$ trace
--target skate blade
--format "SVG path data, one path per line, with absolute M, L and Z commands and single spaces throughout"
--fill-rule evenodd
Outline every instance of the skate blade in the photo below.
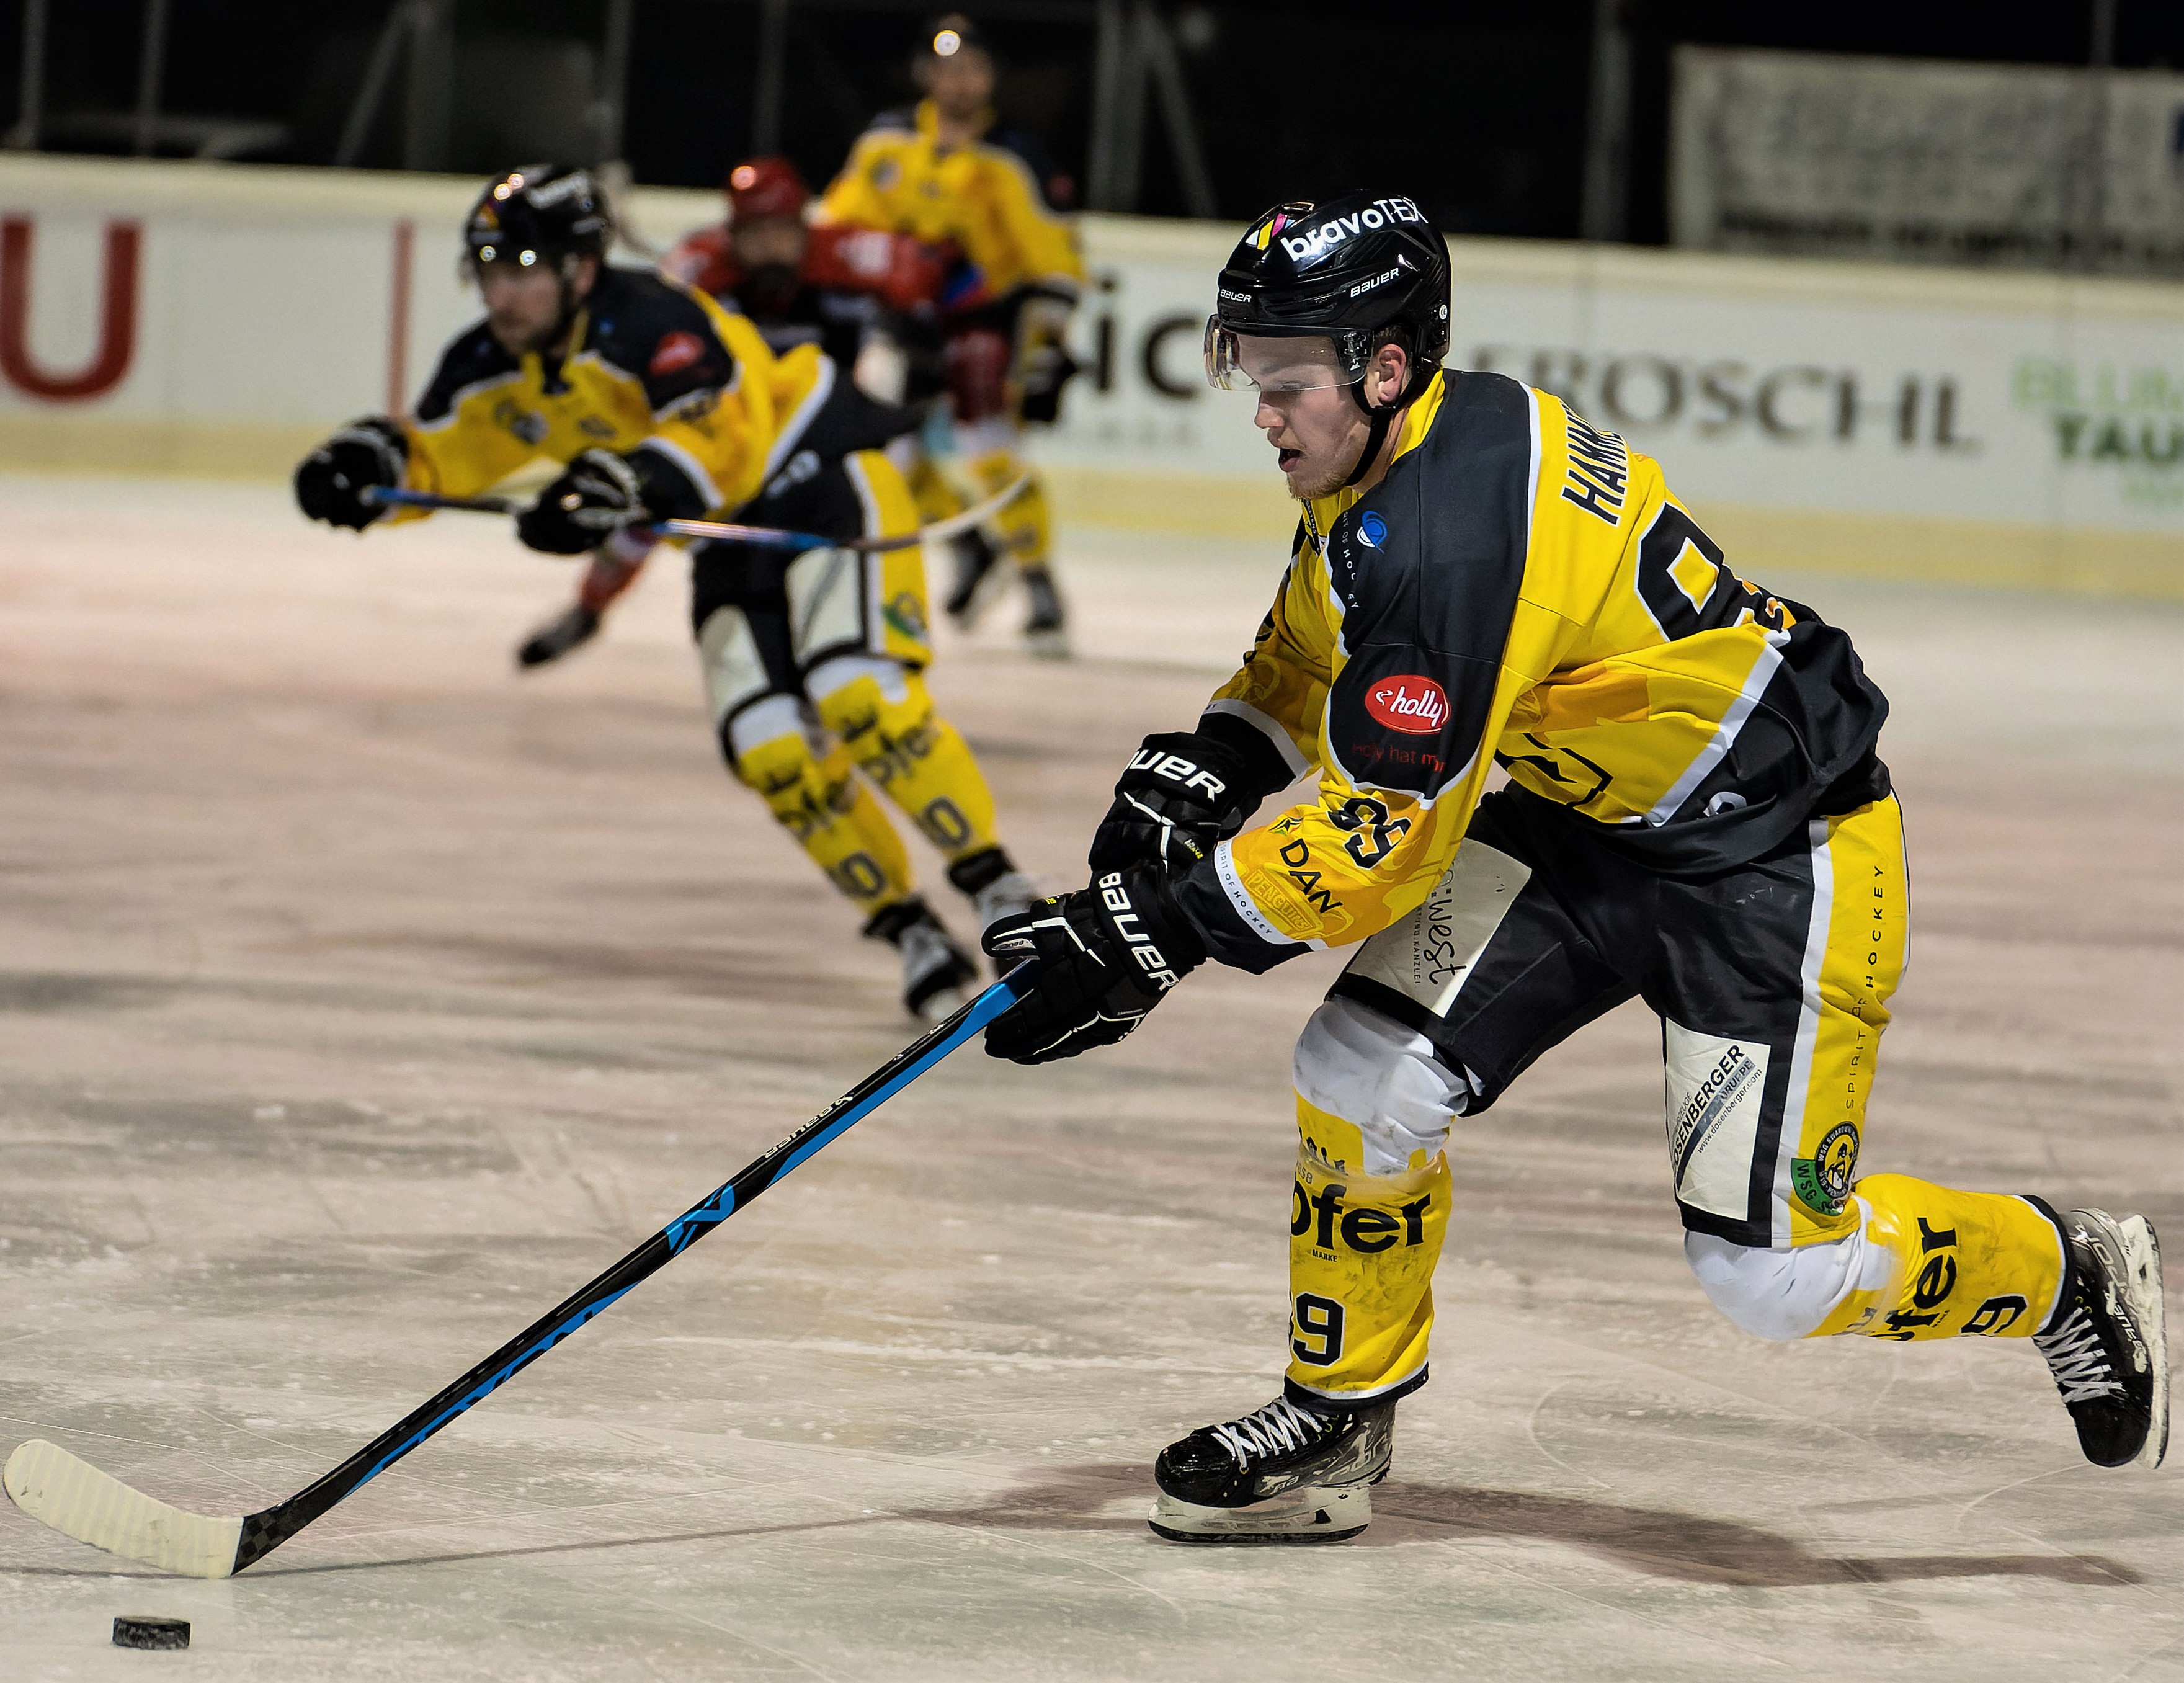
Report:
M 1024 632 L 1023 641 L 1025 651 L 1034 658 L 1054 660 L 1067 660 L 1072 658 L 1072 651 L 1066 632 L 1060 628 L 1044 628 Z
M 2147 1343 L 2153 1381 L 2148 1434 L 2134 1462 L 2151 1470 L 2158 1468 L 2164 1459 L 2169 1435 L 2169 1371 L 2165 1337 L 2165 1319 L 2158 1239 L 2152 1224 L 2141 1215 L 2111 1219 L 2126 1266 L 2120 1287 Z
M 1148 1521 L 1150 1530 L 1165 1539 L 1182 1543 L 1234 1545 L 1304 1545 L 1340 1541 L 1360 1535 L 1372 1519 L 1368 1485 L 1306 1487 L 1242 1508 L 1220 1508 L 1190 1503 L 1161 1493 Z

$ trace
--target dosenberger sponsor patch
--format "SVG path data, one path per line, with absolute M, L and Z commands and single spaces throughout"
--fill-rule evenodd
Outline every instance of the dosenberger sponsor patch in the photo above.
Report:
M 1706 1035 L 1671 1023 L 1666 1025 L 1667 1138 L 1678 1200 L 1695 1208 L 1738 1221 L 1749 1216 L 1751 1172 L 1769 1056 L 1764 1042 Z

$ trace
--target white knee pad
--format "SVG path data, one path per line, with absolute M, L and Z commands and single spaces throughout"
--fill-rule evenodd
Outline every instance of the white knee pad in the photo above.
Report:
M 805 691 L 816 705 L 863 677 L 872 677 L 885 701 L 899 706 L 909 698 L 908 675 L 901 663 L 884 656 L 854 653 L 825 660 L 805 673 Z
M 1340 998 L 1325 1000 L 1310 1019 L 1295 1047 L 1292 1067 L 1295 1089 L 1308 1103 L 1358 1127 L 1364 1151 L 1363 1173 L 1391 1176 L 1409 1169 L 1414 1152 L 1423 1151 L 1429 1162 L 1444 1148 L 1451 1117 L 1462 1112 L 1469 1095 L 1465 1081 L 1440 1062 L 1425 1037 L 1362 1005 Z
M 735 713 L 727 727 L 722 745 L 732 761 L 739 762 L 756 746 L 784 736 L 802 735 L 815 760 L 825 752 L 824 744 L 805 704 L 794 696 L 771 694 Z
M 1686 1232 L 1684 1240 L 1687 1260 L 1710 1301 L 1736 1326 L 1757 1337 L 1790 1341 L 1809 1335 L 1854 1289 L 1875 1289 L 1885 1283 L 1894 1264 L 1890 1251 L 1864 1239 L 1865 1207 L 1860 1201 L 1858 1229 L 1842 1240 L 1790 1249 L 1767 1249 L 1741 1246 L 1710 1234 Z

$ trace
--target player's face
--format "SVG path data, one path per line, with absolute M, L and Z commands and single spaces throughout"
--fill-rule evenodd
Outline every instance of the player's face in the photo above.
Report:
M 514 357 L 543 349 L 561 323 L 564 309 L 563 278 L 559 266 L 548 261 L 522 265 L 510 260 L 478 265 L 477 279 L 487 309 L 488 331 L 503 349 Z M 578 260 L 574 285 L 577 298 L 588 293 L 597 270 L 597 259 L 587 256 Z
M 1368 436 L 1369 421 L 1357 406 L 1347 387 L 1323 387 L 1289 392 L 1262 388 L 1255 420 L 1274 448 L 1291 497 L 1304 502 L 1340 489 L 1355 467 Z
M 744 269 L 752 271 L 772 269 L 795 270 L 802 265 L 809 237 L 805 223 L 792 216 L 762 217 L 734 225 L 730 234 L 737 259 Z
M 1322 338 L 1242 336 L 1233 340 L 1234 363 L 1222 383 L 1255 388 L 1259 398 L 1254 421 L 1268 436 L 1293 498 L 1306 501 L 1329 494 L 1349 481 L 1370 437 L 1370 420 L 1357 402 L 1357 384 L 1344 370 L 1333 343 Z M 1397 401 L 1404 387 L 1407 358 L 1399 344 L 1378 348 L 1364 372 L 1362 391 L 1367 401 L 1377 406 Z
M 975 117 L 990 103 L 994 86 L 994 67 L 989 56 L 979 47 L 965 46 L 949 57 L 928 59 L 920 66 L 920 81 L 941 112 L 950 119 L 967 121 Z
M 1245 336 L 1234 339 L 1236 374 L 1258 393 L 1255 421 L 1273 443 L 1292 496 L 1302 501 L 1326 494 L 1341 485 L 1355 466 L 1366 440 L 1369 422 L 1356 404 L 1331 343 L 1323 338 Z

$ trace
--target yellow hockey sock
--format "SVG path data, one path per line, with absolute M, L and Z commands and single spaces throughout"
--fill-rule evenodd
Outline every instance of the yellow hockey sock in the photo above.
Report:
M 1350 1167 L 1364 1160 L 1357 1128 L 1298 1098 L 1301 1141 L 1292 1198 L 1290 1257 L 1291 1361 L 1286 1375 L 1298 1387 L 1329 1397 L 1357 1400 L 1407 1389 L 1424 1368 L 1433 1317 L 1431 1279 L 1445 1240 L 1451 1182 L 1445 1153 L 1415 1152 L 1410 1168 L 1394 1175 L 1368 1174 Z
M 920 673 L 895 666 L 882 676 L 866 669 L 815 701 L 822 722 L 841 738 L 861 773 L 893 800 L 950 863 L 996 845 L 994 797 L 972 752 L 956 728 L 938 713 Z
M 1865 1176 L 1852 1190 L 1868 1244 L 1885 1251 L 1891 1266 L 1870 1271 L 1811 1335 L 1850 1333 L 1903 1341 L 1970 1335 L 2025 1338 L 2038 1330 L 2052 1310 L 2063 1273 L 2062 1240 L 2055 1223 L 2038 1204 L 2016 1195 L 1959 1191 L 1903 1175 Z
M 910 896 L 914 883 L 905 845 L 870 789 L 856 777 L 848 751 L 838 743 L 816 760 L 803 733 L 796 733 L 771 738 L 748 750 L 735 761 L 735 775 L 764 798 L 777 820 L 791 833 L 839 890 L 866 917 Z
M 919 451 L 909 471 L 904 476 L 916 509 L 919 524 L 930 524 L 961 511 L 965 504 L 960 493 L 931 455 Z
M 1030 483 L 994 516 L 987 527 L 1020 567 L 1037 566 L 1049 561 L 1051 543 L 1051 516 L 1043 483 L 1034 467 L 1013 450 L 990 451 L 971 459 L 966 465 L 982 498 L 996 493 L 1024 474 L 1030 476 Z

